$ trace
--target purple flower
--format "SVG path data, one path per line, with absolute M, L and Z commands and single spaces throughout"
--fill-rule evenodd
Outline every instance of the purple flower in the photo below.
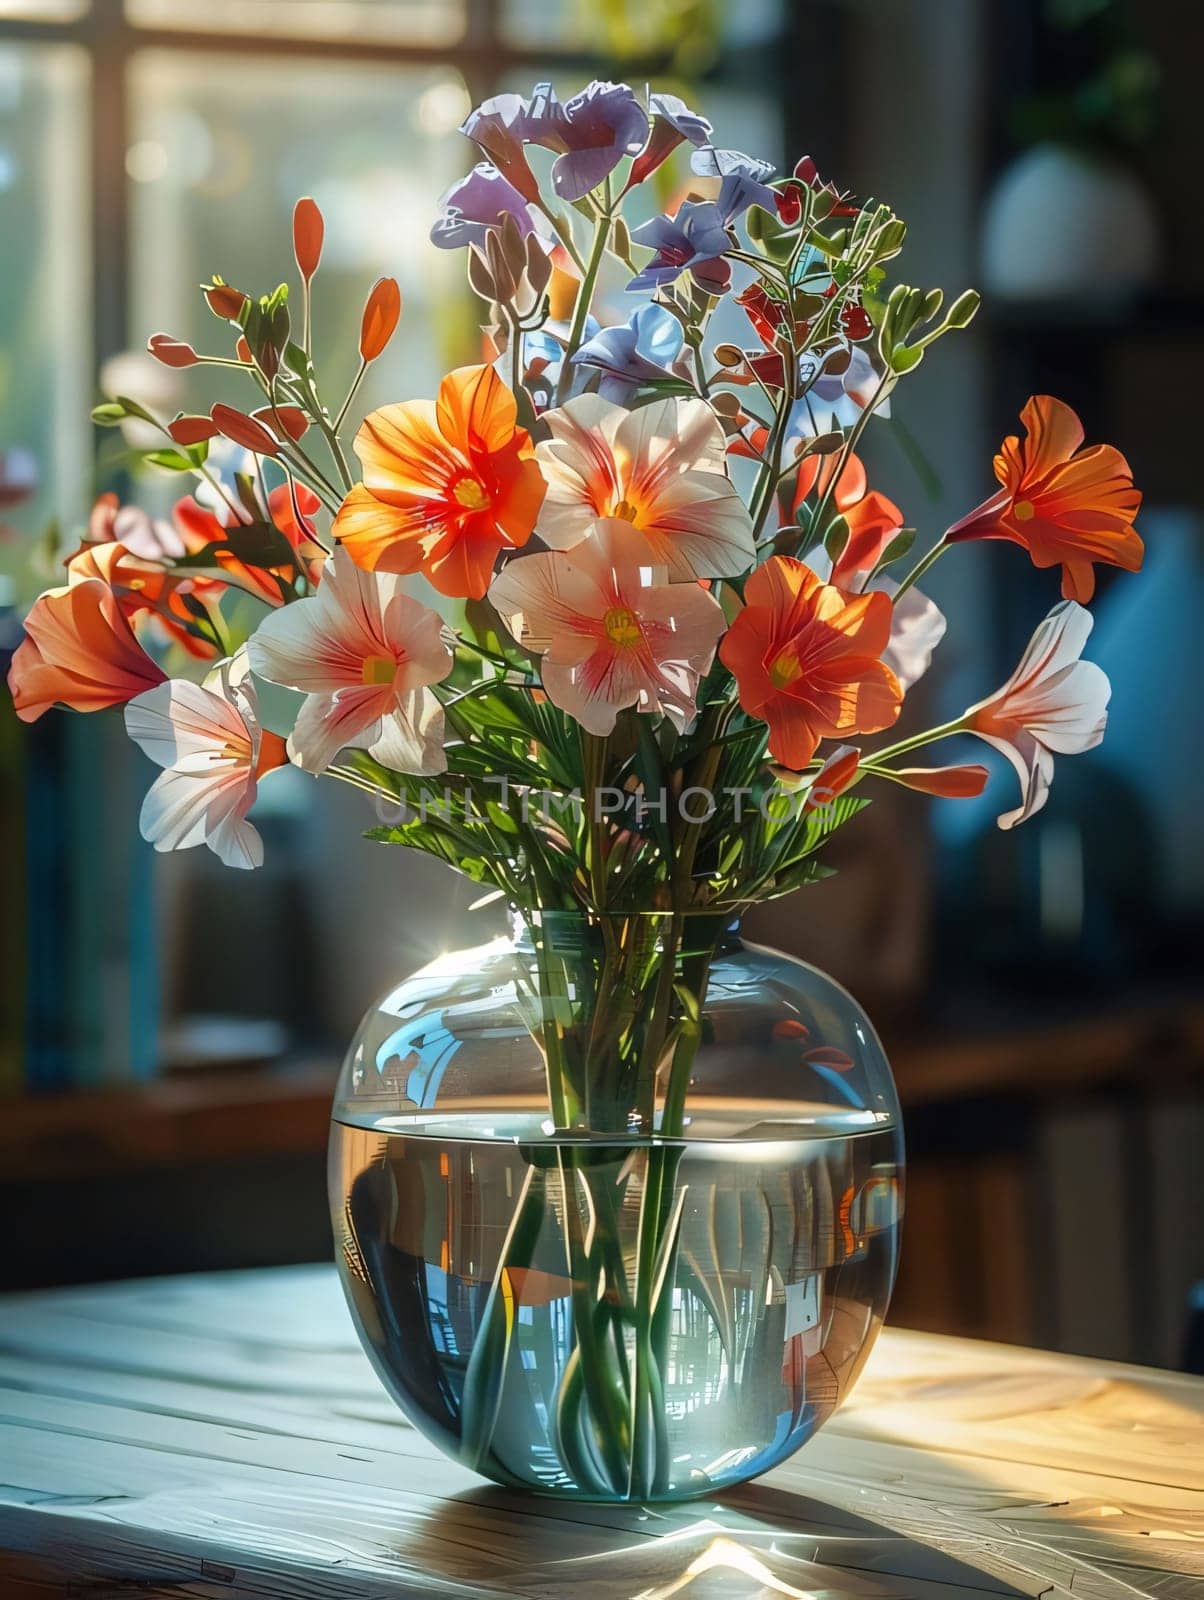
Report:
M 574 364 L 600 369 L 603 375 L 599 393 L 606 398 L 622 404 L 639 384 L 674 376 L 672 368 L 683 350 L 684 332 L 679 320 L 661 306 L 651 302 L 639 308 L 624 325 L 605 328 L 581 347 L 573 358 Z
M 559 153 L 552 167 L 553 188 L 560 198 L 569 202 L 579 200 L 603 181 L 625 157 L 636 155 L 643 149 L 649 133 L 648 116 L 629 86 L 596 80 L 562 105 L 549 84 L 538 84 L 521 121 L 522 136 L 528 142 Z
M 712 126 L 708 120 L 693 111 L 677 96 L 661 93 L 652 93 L 649 98 L 649 108 L 653 117 L 664 120 L 685 140 L 696 146 L 703 146 L 709 142 L 712 132 Z
M 655 250 L 655 256 L 627 286 L 629 290 L 658 288 L 673 281 L 687 269 L 702 288 L 713 294 L 724 293 L 730 284 L 731 266 L 721 258 L 731 245 L 719 207 L 713 201 L 695 202 L 687 201 L 682 204 L 673 218 L 664 215 L 653 218 L 633 231 L 632 241 Z
M 470 245 L 483 246 L 489 228 L 499 226 L 505 215 L 513 215 L 523 238 L 535 229 L 524 195 L 490 162 L 477 163 L 467 176 L 451 186 L 439 201 L 440 213 L 431 229 L 430 238 L 437 247 L 449 249 Z
M 678 96 L 654 93 L 650 95 L 649 107 L 653 120 L 647 143 L 633 163 L 625 188 L 624 193 L 641 183 L 667 159 L 674 149 L 687 140 L 696 146 L 707 144 L 711 136 L 711 123 L 691 110 Z
M 764 181 L 775 171 L 772 163 L 733 150 L 721 149 L 708 145 L 696 150 L 691 159 L 691 170 L 699 176 L 720 178 L 721 182 L 717 203 L 725 222 L 728 226 L 754 204 L 776 216 L 776 196 Z
M 475 142 L 489 160 L 520 192 L 527 201 L 539 203 L 538 185 L 527 161 L 523 146 L 529 103 L 516 93 L 504 93 L 487 99 L 473 111 L 461 126 L 460 132 Z

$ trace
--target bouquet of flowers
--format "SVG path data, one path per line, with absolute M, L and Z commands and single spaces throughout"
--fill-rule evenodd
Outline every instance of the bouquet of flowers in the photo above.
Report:
M 1096 562 L 1139 568 L 1138 494 L 1123 456 L 1109 445 L 1086 446 L 1075 413 L 1051 396 L 1031 397 L 993 464 L 1000 488 L 920 553 L 902 511 L 867 483 L 857 442 L 940 337 L 969 323 L 979 301 L 889 281 L 906 229 L 886 204 L 859 201 L 819 177 L 810 159 L 778 178 L 769 162 L 714 144 L 710 123 L 675 97 L 597 81 L 562 105 L 548 86 L 486 100 L 463 125 L 483 159 L 445 195 L 430 237 L 438 248 L 464 251 L 470 287 L 486 306 L 483 361 L 447 373 L 435 398 L 411 398 L 370 413 L 346 445 L 356 392 L 400 322 L 400 289 L 383 278 L 368 295 L 351 386 L 336 406 L 323 398 L 310 350 L 310 303 L 323 245 L 323 219 L 312 199 L 297 202 L 293 234 L 302 316 L 285 285 L 257 298 L 214 277 L 203 295 L 233 339 L 233 354 L 206 355 L 163 333 L 148 349 L 170 367 L 238 368 L 254 400 L 163 420 L 126 396 L 95 408 L 101 426 L 136 419 L 164 436 L 146 462 L 199 480 L 164 521 L 102 495 L 65 578 L 33 605 L 9 678 L 18 715 L 30 721 L 55 704 L 86 712 L 122 705 L 129 736 L 163 769 L 143 804 L 141 831 L 161 851 L 206 844 L 232 867 L 257 866 L 263 846 L 248 815 L 260 782 L 287 761 L 401 806 L 372 836 L 432 853 L 505 899 L 528 922 L 563 909 L 611 920 L 619 964 L 642 943 L 623 921 L 662 911 L 657 943 L 671 970 L 686 918 L 707 913 L 718 928 L 752 902 L 790 892 L 823 874 L 821 847 L 885 782 L 944 797 L 980 793 L 983 765 L 913 765 L 917 750 L 968 732 L 1016 766 L 1022 799 L 999 823 L 1011 828 L 1045 803 L 1055 758 L 1100 742 L 1109 690 L 1103 672 L 1083 660 Z M 951 722 L 895 737 L 907 694 L 927 668 L 946 622 L 917 581 L 956 544 L 1004 538 L 1062 574 L 1062 592 L 1007 684 Z M 680 145 L 692 172 L 671 212 L 627 222 Z M 590 1099 L 592 1063 L 553 1081 L 553 1111 L 570 1124 Z M 297 691 L 292 728 L 266 727 L 256 704 L 261 680 Z M 635 306 L 624 322 L 599 318 L 600 283 L 617 266 Z M 644 1067 L 685 1019 L 670 989 Z M 259 602 L 249 638 L 225 602 L 237 592 Z M 413 593 L 419 573 L 442 600 L 438 610 Z
M 713 141 L 711 124 L 676 97 L 598 81 L 562 104 L 548 86 L 486 100 L 462 127 L 482 158 L 444 197 L 430 237 L 437 248 L 463 252 L 470 288 L 485 306 L 482 359 L 445 375 L 434 397 L 406 398 L 350 423 L 362 378 L 398 328 L 402 297 L 391 278 L 371 288 L 346 394 L 331 401 L 311 356 L 310 310 L 323 247 L 323 219 L 312 199 L 297 202 L 292 239 L 301 293 L 250 294 L 216 277 L 202 291 L 231 348 L 213 356 L 160 332 L 148 347 L 167 366 L 236 369 L 251 399 L 163 419 L 124 395 L 97 406 L 96 422 L 158 429 L 148 464 L 197 481 L 164 520 L 102 495 L 60 585 L 34 603 L 8 680 L 20 717 L 122 706 L 128 734 L 161 769 L 142 805 L 141 832 L 161 851 L 205 844 L 233 868 L 259 865 L 263 846 L 249 815 L 259 784 L 287 763 L 364 789 L 380 808 L 370 837 L 436 855 L 513 908 L 534 948 L 529 1024 L 546 1066 L 548 1127 L 672 1139 L 682 1134 L 711 961 L 727 926 L 749 905 L 823 876 L 822 846 L 886 783 L 937 796 L 976 796 L 988 777 L 982 764 L 916 764 L 918 751 L 972 734 L 1013 763 L 1021 800 L 998 821 L 1009 829 L 1045 804 L 1056 757 L 1090 749 L 1103 734 L 1109 683 L 1085 660 L 1095 563 L 1139 568 L 1138 493 L 1117 449 L 1085 443 L 1078 417 L 1056 398 L 1033 396 L 993 462 L 999 488 L 941 535 L 921 542 L 899 508 L 869 484 L 857 448 L 873 418 L 889 416 L 896 388 L 978 305 L 893 278 L 906 227 L 887 205 L 854 199 L 801 160 L 789 173 Z M 666 1453 L 653 1398 L 664 1366 L 657 1296 L 673 1248 L 672 1151 L 648 1156 L 635 1288 L 605 1216 L 570 1246 L 586 1388 L 560 1404 L 594 1411 L 594 1459 L 576 1467 L 578 1481 L 615 1485 Z M 956 545 L 1009 540 L 1041 568 L 1061 567 L 1061 592 L 1006 684 L 950 722 L 900 731 L 908 698 L 947 626 L 919 580 Z M 638 1328 L 631 1405 L 624 1335 L 595 1351 L 600 1316 Z M 263 684 L 291 690 L 289 719 L 265 718 Z M 488 1313 L 509 1336 L 497 1278 Z

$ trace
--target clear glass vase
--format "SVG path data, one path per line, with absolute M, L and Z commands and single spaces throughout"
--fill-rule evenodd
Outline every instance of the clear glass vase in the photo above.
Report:
M 897 1100 L 886 1057 L 866 1016 L 846 991 L 811 966 L 744 942 L 718 918 L 659 915 L 603 919 L 558 913 L 537 918 L 515 938 L 441 958 L 398 986 L 367 1014 L 349 1050 L 335 1098 L 329 1184 L 339 1267 L 355 1325 L 379 1375 L 410 1420 L 451 1455 L 499 1483 L 577 1499 L 654 1503 L 711 1494 L 771 1469 L 805 1443 L 847 1393 L 877 1336 L 894 1278 L 902 1204 L 902 1142 Z

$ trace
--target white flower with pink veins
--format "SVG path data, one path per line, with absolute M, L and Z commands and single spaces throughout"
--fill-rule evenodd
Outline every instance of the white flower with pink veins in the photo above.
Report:
M 141 834 L 160 852 L 206 844 L 228 867 L 251 868 L 263 864 L 262 838 L 246 817 L 256 797 L 259 780 L 287 762 L 284 739 L 260 726 L 253 683 L 248 675 L 245 650 L 215 665 L 201 685 L 184 679 L 170 679 L 137 696 L 125 706 L 125 723 L 128 733 L 150 759 L 165 769 L 149 790 L 140 813 Z
M 751 516 L 726 473 L 726 438 L 713 409 L 701 399 L 666 398 L 631 410 L 588 393 L 546 413 L 543 419 L 552 436 L 537 446 L 536 454 L 547 488 L 536 531 L 553 549 L 568 550 L 588 536 L 599 518 L 625 519 L 644 535 L 671 578 L 683 580 L 738 575 L 756 559 Z
M 1090 612 L 1074 601 L 1065 601 L 1054 607 L 1037 628 L 1014 674 L 995 694 L 967 710 L 961 724 L 1008 757 L 1020 777 L 1022 806 L 998 817 L 999 827 L 1007 829 L 1035 814 L 1046 804 L 1056 755 L 1078 754 L 1097 746 L 1103 738 L 1111 689 L 1107 676 L 1097 664 L 1079 659 L 1094 623 Z
M 605 519 L 595 523 L 592 534 L 568 550 L 513 557 L 490 587 L 489 599 L 518 643 L 542 656 L 541 681 L 550 700 L 595 735 L 609 734 L 621 709 L 635 705 L 643 712 L 665 712 L 680 729 L 695 715 L 697 686 L 710 666 L 726 621 L 720 604 L 697 582 L 670 583 L 659 549 L 625 520 Z
M 443 709 L 429 687 L 449 675 L 453 660 L 440 615 L 404 592 L 404 577 L 363 570 L 341 546 L 326 564 L 318 594 L 278 609 L 261 621 L 247 647 L 252 668 L 259 676 L 307 695 L 287 744 L 290 760 L 309 772 L 322 773 L 344 747 L 362 748 L 384 766 L 404 774 L 431 775 L 446 770 Z

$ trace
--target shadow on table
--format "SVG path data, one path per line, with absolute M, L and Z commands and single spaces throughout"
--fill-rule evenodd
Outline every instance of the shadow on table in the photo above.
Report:
M 481 1595 L 546 1594 L 552 1600 L 571 1594 L 592 1600 L 704 1600 L 784 1596 L 810 1600 L 954 1600 L 982 1600 L 983 1595 L 1022 1598 L 1028 1593 L 910 1537 L 807 1496 L 753 1483 L 713 1501 L 705 1499 L 674 1507 L 640 1508 L 542 1500 L 485 1486 L 448 1498 L 406 1542 L 406 1559 L 430 1572 L 433 1595 L 442 1581 L 449 1593 L 474 1580 Z

